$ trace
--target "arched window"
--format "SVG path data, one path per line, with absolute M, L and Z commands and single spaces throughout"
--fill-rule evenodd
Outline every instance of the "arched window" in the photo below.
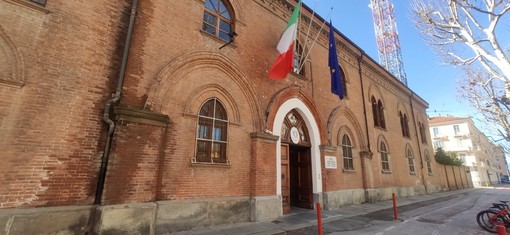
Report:
M 400 123 L 402 132 L 402 136 L 405 136 L 405 132 L 404 121 L 402 112 L 399 112 Z
M 379 119 L 379 113 L 377 105 L 377 103 L 376 99 L 372 96 L 371 98 L 371 102 L 373 114 L 374 125 L 376 126 L 380 126 Z
M 304 67 L 305 66 L 301 65 L 305 63 L 304 58 L 303 49 L 300 43 L 296 39 L 296 44 L 294 50 L 293 68 L 293 72 L 300 75 L 304 75 Z
M 218 99 L 214 98 L 205 102 L 201 108 L 198 117 L 196 140 L 196 152 L 194 162 L 215 163 L 228 163 L 226 156 L 228 126 L 229 124 L 227 114 L 225 109 Z
M 405 131 L 406 135 L 405 136 L 409 138 L 411 137 L 410 135 L 409 122 L 407 114 L 404 113 L 404 123 Z
M 428 173 L 431 174 L 432 174 L 431 160 L 429 155 L 428 152 L 425 152 L 425 159 L 427 167 Z
M 301 144 L 304 145 L 309 146 L 310 142 L 308 133 L 305 122 L 297 111 L 294 109 L 289 112 L 286 116 L 282 124 L 281 135 L 281 141 L 285 143 Z
M 205 7 L 203 17 L 203 23 L 202 30 L 221 39 L 225 41 L 230 41 L 233 30 L 234 22 L 234 16 L 232 8 L 228 2 L 223 0 L 205 0 Z
M 407 151 L 407 155 L 409 170 L 410 174 L 415 174 L 414 158 L 412 152 L 410 148 L 408 148 Z
M 376 100 L 373 95 L 371 98 L 371 101 L 373 113 L 374 125 L 381 128 L 386 128 L 385 123 L 384 112 L 384 108 L 381 100 Z
M 381 155 L 382 170 L 385 171 L 389 172 L 390 170 L 389 159 L 388 155 L 388 151 L 385 143 L 381 141 L 379 150 Z
M 410 134 L 408 120 L 407 115 L 405 113 L 399 112 L 400 122 L 402 131 L 402 135 L 405 137 L 410 138 Z
M 354 170 L 353 162 L 352 147 L 351 141 L 348 135 L 344 134 L 342 138 L 342 147 L 343 157 L 344 169 L 349 170 Z
M 421 140 L 423 144 L 427 144 L 427 140 L 425 128 L 423 123 L 419 122 L 419 128 Z
M 386 128 L 385 123 L 384 112 L 384 108 L 382 103 L 381 100 L 378 100 L 378 105 L 377 103 L 378 111 L 379 123 L 381 128 Z

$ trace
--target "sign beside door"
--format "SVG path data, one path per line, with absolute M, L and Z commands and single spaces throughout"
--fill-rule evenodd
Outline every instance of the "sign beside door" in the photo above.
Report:
M 337 169 L 337 158 L 334 156 L 325 156 L 325 168 L 328 169 Z

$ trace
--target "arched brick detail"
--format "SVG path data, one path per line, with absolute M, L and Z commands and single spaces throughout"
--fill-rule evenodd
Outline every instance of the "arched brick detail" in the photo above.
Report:
M 298 87 L 294 86 L 280 91 L 274 95 L 266 110 L 266 123 L 265 128 L 267 129 L 273 126 L 275 118 L 277 112 L 279 107 L 287 100 L 292 98 L 296 98 L 302 101 L 309 109 L 312 113 L 317 123 L 319 130 L 321 143 L 323 144 L 327 143 L 327 135 L 326 126 L 320 115 L 316 106 L 311 97 Z
M 384 135 L 380 134 L 378 137 L 377 144 L 377 152 L 379 152 L 380 143 L 383 142 L 385 143 L 386 147 L 387 150 L 389 154 L 392 154 L 392 149 L 391 149 L 388 141 Z
M 243 7 L 241 7 L 241 3 L 238 2 L 240 1 L 229 0 L 231 1 L 228 1 L 233 9 L 235 16 L 236 23 L 241 23 L 242 25 L 246 24 L 244 22 L 244 18 Z
M 3 30 L 0 26 L 0 84 L 2 83 L 11 85 L 20 86 L 24 86 L 24 64 L 22 58 L 15 45 Z
M 423 156 L 425 163 L 427 160 L 432 161 L 432 158 L 428 150 L 426 149 L 425 148 L 423 152 L 424 156 L 423 154 L 424 158 Z
M 229 121 L 232 123 L 240 123 L 240 115 L 238 105 L 236 105 L 235 100 L 228 91 L 219 85 L 215 84 L 205 85 L 194 90 L 191 94 L 186 100 L 184 112 L 189 115 L 197 115 L 201 106 L 204 102 L 206 100 L 211 97 L 215 97 L 219 98 L 220 102 L 224 105 L 227 111 Z
M 409 119 L 410 113 L 411 112 L 409 112 L 407 107 L 406 106 L 402 101 L 398 101 L 397 106 L 396 114 L 397 118 L 399 116 L 399 112 L 401 111 L 406 114 L 407 114 L 407 115 Z
M 253 122 L 253 132 L 262 130 L 261 121 L 260 105 L 256 97 L 258 97 L 253 87 L 254 86 L 244 73 L 230 59 L 223 55 L 218 53 L 203 51 L 192 52 L 175 59 L 162 69 L 160 73 L 155 77 L 153 82 L 149 89 L 147 103 L 151 110 L 158 112 L 162 112 L 168 103 L 164 101 L 171 100 L 173 96 L 179 93 L 176 89 L 174 85 L 181 81 L 187 73 L 207 68 L 212 68 L 220 70 L 230 78 L 240 89 L 247 101 Z M 184 107 L 183 113 L 193 113 L 198 110 L 195 110 L 197 95 L 203 94 L 215 88 L 216 92 L 224 97 L 226 102 L 232 107 L 233 112 L 232 117 L 235 122 L 239 122 L 239 114 L 236 107 L 234 99 L 219 83 L 214 85 L 208 85 L 197 89 L 192 97 L 188 97 L 187 102 Z M 236 104 L 240 106 L 246 104 Z
M 244 16 L 242 4 L 238 1 L 232 0 L 224 0 L 225 3 L 230 5 L 232 7 L 234 15 L 234 20 L 235 18 L 236 23 L 240 23 L 243 25 L 245 25 L 244 20 Z M 205 8 L 205 0 L 196 0 L 199 1 Z
M 404 155 L 407 159 L 407 151 L 410 150 L 411 150 L 411 152 L 414 159 L 415 157 L 415 153 L 413 149 L 409 143 L 407 143 L 404 150 L 405 150 Z
M 380 99 L 385 107 L 386 103 L 383 96 L 381 90 L 380 92 L 380 88 L 377 84 L 373 84 L 373 83 L 369 86 L 368 90 L 367 95 L 368 93 L 368 97 L 366 97 L 366 98 L 370 104 L 370 100 L 373 95 L 378 101 Z
M 338 141 L 341 136 L 337 136 L 341 133 L 341 130 L 346 128 L 351 136 L 351 138 L 355 138 L 356 146 L 361 150 L 366 149 L 366 141 L 363 134 L 363 131 L 360 124 L 354 114 L 351 110 L 345 107 L 341 107 L 336 113 L 333 119 L 333 127 L 338 127 L 337 131 L 332 131 L 332 133 L 337 133 L 336 144 L 338 144 Z M 345 117 L 350 125 L 342 124 L 340 119 Z
M 336 142 L 335 145 L 340 147 L 342 146 L 342 142 L 343 134 L 348 134 L 349 138 L 350 138 L 351 144 L 353 147 L 354 148 L 359 148 L 360 147 L 357 134 L 352 131 L 350 126 L 346 125 L 343 125 L 339 127 L 337 134 Z

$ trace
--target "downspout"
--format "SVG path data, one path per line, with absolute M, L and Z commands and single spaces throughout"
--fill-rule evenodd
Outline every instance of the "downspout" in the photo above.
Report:
M 116 91 L 114 97 L 107 101 L 105 105 L 105 109 L 103 115 L 103 121 L 108 124 L 108 132 L 104 150 L 101 163 L 96 192 L 94 203 L 96 205 L 100 205 L 104 187 L 105 180 L 106 176 L 109 157 L 115 126 L 115 122 L 111 119 L 110 115 L 114 106 L 118 104 L 120 100 L 124 79 L 127 62 L 133 30 L 136 12 L 137 10 L 138 0 L 133 0 L 132 3 L 127 35 L 126 36 L 126 41 L 124 47 L 120 70 L 118 80 Z
M 426 182 L 423 168 L 424 168 L 422 152 L 421 151 L 421 147 L 420 140 L 418 135 L 418 131 L 415 131 L 415 135 L 417 143 L 419 153 L 421 169 L 422 179 L 422 183 L 425 188 L 425 194 L 429 193 L 428 192 L 427 186 Z M 415 130 L 419 130 L 416 127 L 416 120 L 414 112 L 413 104 L 412 100 L 414 96 L 414 94 L 415 93 L 411 92 L 410 101 L 411 114 L 413 118 L 413 122 L 414 124 Z
M 366 129 L 367 141 L 367 147 L 369 152 L 371 153 L 371 148 L 369 135 L 368 126 L 368 122 L 366 109 L 366 105 L 364 93 L 364 89 L 362 75 L 361 60 L 362 62 L 363 55 L 365 55 L 364 51 L 360 50 L 361 54 L 361 55 L 358 59 L 358 69 L 361 86 L 361 91 L 363 99 L 362 99 L 364 115 L 365 125 Z
M 361 161 L 362 179 L 362 183 L 364 191 L 365 201 L 366 202 L 370 201 L 369 200 L 369 196 L 367 182 L 367 178 L 366 174 L 367 170 L 365 164 L 365 157 L 367 156 L 372 157 L 368 127 L 368 121 L 367 116 L 365 99 L 363 81 L 362 76 L 362 72 L 361 63 L 363 58 L 364 52 L 362 49 L 359 50 L 361 54 L 359 58 L 358 59 L 358 69 L 361 87 L 362 98 L 363 108 L 363 112 L 364 116 L 366 133 L 367 143 L 368 152 L 366 153 L 362 153 Z

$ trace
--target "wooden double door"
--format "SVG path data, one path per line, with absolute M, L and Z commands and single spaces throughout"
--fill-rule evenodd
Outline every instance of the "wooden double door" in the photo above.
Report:
M 286 214 L 290 213 L 292 207 L 296 207 L 313 209 L 313 192 L 312 181 L 311 162 L 310 147 L 304 147 L 295 145 L 283 144 L 281 146 L 281 171 L 282 173 L 281 177 L 282 185 L 281 183 L 283 213 Z

